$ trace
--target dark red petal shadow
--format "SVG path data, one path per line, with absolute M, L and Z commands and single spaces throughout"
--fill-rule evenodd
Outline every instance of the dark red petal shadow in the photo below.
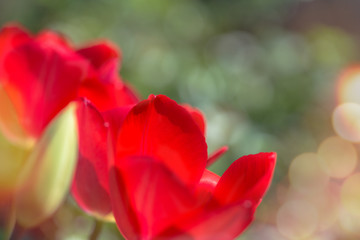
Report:
M 89 101 L 85 100 L 80 100 L 78 106 L 77 112 L 79 133 L 79 156 L 74 178 L 72 185 L 72 195 L 81 208 L 88 212 L 95 213 L 105 216 L 111 212 L 111 205 L 109 193 L 108 157 L 107 153 L 108 127 L 101 115 Z
M 193 119 L 196 123 L 200 129 L 203 134 L 204 135 L 205 135 L 206 127 L 206 122 L 205 117 L 204 117 L 202 112 L 199 109 L 195 108 L 188 104 L 182 104 L 182 108 L 183 107 L 189 112 Z
M 102 67 L 110 62 L 115 59 L 119 61 L 120 56 L 119 51 L 116 46 L 109 42 L 101 42 L 96 44 L 77 50 L 77 53 L 81 55 L 90 61 L 93 67 L 98 70 Z

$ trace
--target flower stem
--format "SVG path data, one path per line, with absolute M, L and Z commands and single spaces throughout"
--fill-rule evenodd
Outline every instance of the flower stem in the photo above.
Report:
M 96 218 L 94 227 L 89 238 L 89 240 L 97 240 L 100 234 L 102 229 L 102 224 L 103 226 L 102 222 L 97 219 Z

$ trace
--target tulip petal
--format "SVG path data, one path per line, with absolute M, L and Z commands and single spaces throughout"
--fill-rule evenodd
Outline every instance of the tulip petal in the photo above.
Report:
M 108 83 L 104 83 L 99 81 L 91 80 L 87 79 L 86 81 L 81 84 L 78 95 L 81 97 L 85 97 L 91 101 L 96 107 L 101 112 L 113 109 L 114 108 L 138 103 L 138 98 L 135 92 L 129 87 L 123 83 L 122 83 L 117 78 L 115 81 Z
M 136 104 L 139 100 L 136 93 L 128 86 L 122 82 L 118 75 L 119 63 L 119 56 L 118 49 L 112 44 L 108 42 L 102 42 L 79 50 L 76 52 L 82 56 L 91 63 L 91 70 L 86 79 L 82 84 L 79 93 L 79 95 L 87 98 L 101 111 L 109 110 L 113 108 L 132 104 Z
M 155 96 L 150 96 L 150 98 L 139 103 L 128 114 L 119 133 L 118 140 L 116 146 L 116 164 L 121 164 L 124 157 L 133 155 L 138 156 L 149 156 L 162 162 L 180 179 L 186 184 L 193 186 L 198 183 L 204 171 L 207 159 L 207 146 L 203 135 L 196 124 L 186 110 L 174 101 L 162 95 Z
M 115 146 L 119 131 L 127 115 L 134 105 L 127 105 L 127 106 L 115 108 L 104 112 L 102 114 L 106 122 L 108 123 L 109 127 L 110 134 L 110 138 L 108 147 L 111 152 L 112 158 L 113 158 Z
M 2 65 L 2 61 L 4 56 L 15 47 L 19 46 L 29 41 L 30 41 L 30 35 L 24 30 L 20 27 L 16 25 L 8 25 L 4 27 L 3 27 L 0 32 L 0 65 Z
M 46 31 L 43 31 L 36 36 L 36 41 L 40 43 L 42 46 L 46 46 L 52 49 L 56 49 L 58 51 L 64 51 L 64 52 L 68 51 L 72 51 L 70 44 L 67 42 L 66 38 L 62 35 L 49 30 L 44 30 Z
M 0 132 L 0 151 L 1 155 L 0 166 L 0 204 L 4 198 L 5 199 L 14 194 L 17 185 L 17 181 L 28 156 L 29 150 L 10 143 Z
M 243 201 L 251 201 L 254 206 L 258 204 L 265 193 L 270 184 L 273 174 L 276 158 L 276 153 L 259 153 L 257 154 L 244 156 L 235 161 L 224 173 L 220 179 L 214 193 L 214 197 L 221 205 L 225 205 Z
M 16 109 L 22 124 L 29 134 L 35 137 L 40 136 L 43 130 L 54 116 L 70 102 L 76 97 L 79 85 L 84 76 L 84 72 L 88 63 L 79 56 L 71 52 L 58 51 L 56 49 L 41 45 L 32 41 L 7 54 L 4 60 L 4 68 L 0 75 L 3 79 L 3 86 Z
M 211 165 L 219 159 L 222 155 L 228 151 L 228 146 L 224 146 L 218 149 L 209 156 L 207 163 L 207 167 L 211 166 Z
M 112 204 L 112 208 L 113 212 L 117 225 L 123 236 L 126 236 L 127 239 L 140 239 L 138 234 L 141 234 L 141 230 L 140 224 L 135 213 L 131 202 L 127 193 L 127 187 L 123 178 L 120 170 L 116 167 L 112 165 L 109 170 L 109 185 L 111 190 L 110 195 Z
M 205 117 L 204 117 L 202 112 L 199 109 L 195 108 L 188 104 L 182 104 L 183 107 L 189 112 L 193 119 L 199 127 L 202 133 L 205 135 L 206 127 L 206 122 Z
M 150 239 L 170 225 L 181 215 L 195 208 L 196 202 L 190 190 L 169 171 L 162 163 L 152 158 L 146 157 L 129 157 L 119 169 L 122 178 L 112 179 L 117 182 L 113 185 L 118 185 L 123 184 L 124 188 L 120 187 L 123 193 L 116 195 L 112 198 L 114 206 L 114 215 L 118 222 L 119 228 L 125 233 L 127 233 L 122 224 L 123 212 L 118 211 L 119 208 L 114 205 L 122 204 L 123 209 L 130 207 L 137 218 L 139 225 L 139 229 L 138 236 L 146 239 Z M 125 204 L 123 200 L 118 198 L 119 195 L 128 197 L 128 202 Z M 115 188 L 114 191 L 120 188 Z
M 102 43 L 95 44 L 78 50 L 77 53 L 81 55 L 90 61 L 93 67 L 98 70 L 108 64 L 114 64 L 113 59 L 119 60 L 120 56 L 119 52 L 116 46 L 109 42 L 100 42 Z M 113 70 L 117 71 L 118 67 L 117 65 L 115 70 L 114 68 Z
M 216 210 L 199 212 L 198 216 L 193 216 L 184 220 L 181 224 L 168 229 L 159 235 L 156 239 L 180 239 L 207 240 L 217 239 L 226 240 L 235 239 L 239 234 L 243 232 L 253 219 L 254 209 L 253 207 L 241 204 L 234 205 L 231 205 L 217 209 Z
M 96 215 L 105 216 L 111 212 L 111 205 L 109 193 L 108 172 L 107 139 L 108 141 L 108 127 L 100 113 L 95 108 L 91 103 L 86 100 L 81 100 L 79 104 L 77 111 L 79 134 L 79 157 L 72 186 L 72 195 L 81 208 L 88 212 L 92 213 Z
M 46 129 L 27 160 L 19 179 L 19 189 L 16 196 L 16 211 L 18 223 L 24 227 L 31 227 L 38 224 L 54 212 L 63 200 L 69 188 L 73 176 L 73 172 L 76 164 L 78 144 L 77 124 L 74 104 L 70 104 L 54 119 Z
M 196 190 L 196 195 L 198 199 L 198 201 L 202 203 L 204 205 L 210 200 L 212 196 L 216 186 L 220 178 L 218 175 L 206 169 L 205 170 L 203 175 L 201 178 Z
M 15 107 L 7 93 L 0 83 L 0 129 L 3 134 L 7 140 L 4 140 L 23 147 L 25 148 L 29 148 L 35 143 L 35 138 L 29 136 L 21 123 Z

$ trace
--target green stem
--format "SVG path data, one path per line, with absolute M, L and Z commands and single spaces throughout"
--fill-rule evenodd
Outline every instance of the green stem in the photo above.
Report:
M 97 240 L 101 232 L 103 223 L 100 221 L 96 219 L 95 221 L 95 225 L 93 229 L 89 238 L 89 240 Z

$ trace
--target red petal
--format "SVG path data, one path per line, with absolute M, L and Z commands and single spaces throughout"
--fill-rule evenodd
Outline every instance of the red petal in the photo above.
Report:
M 139 235 L 141 234 L 140 225 L 139 220 L 138 220 L 132 204 L 129 198 L 127 187 L 125 183 L 125 180 L 121 174 L 120 170 L 114 166 L 111 166 L 109 172 L 109 185 L 112 190 L 110 193 L 111 200 L 113 213 L 118 227 L 122 234 L 124 236 L 128 239 L 140 239 Z
M 86 81 L 82 84 L 78 94 L 79 96 L 88 98 L 100 111 L 106 111 L 118 107 L 134 104 L 138 103 L 138 99 L 135 93 L 128 87 L 125 84 L 118 81 L 114 83 L 105 83 L 98 81 Z
M 231 240 L 236 238 L 239 234 L 243 232 L 246 228 L 253 220 L 254 208 L 245 204 L 236 204 L 208 211 L 206 210 L 198 212 L 197 216 L 193 216 L 185 219 L 182 222 L 175 225 L 158 235 L 158 239 L 183 239 L 206 240 L 218 239 L 225 240 Z
M 224 146 L 220 148 L 219 149 L 212 153 L 208 159 L 207 163 L 207 167 L 211 165 L 219 159 L 222 155 L 228 151 L 228 146 Z
M 115 84 L 115 93 L 117 101 L 117 105 L 120 106 L 122 106 L 132 104 L 136 104 L 140 101 L 139 98 L 138 93 L 134 90 L 132 86 L 128 84 L 123 83 L 121 84 Z
M 205 168 L 207 157 L 207 146 L 203 135 L 196 124 L 186 110 L 174 101 L 163 95 L 153 96 L 148 99 L 141 102 L 134 107 L 127 116 L 120 131 L 116 146 L 117 150 L 116 160 L 116 164 L 122 164 L 121 159 L 124 157 L 133 155 L 140 156 L 149 156 L 161 161 L 181 179 L 187 184 L 192 185 L 197 184 L 201 177 Z
M 120 80 L 118 76 L 119 64 L 119 56 L 117 48 L 112 44 L 108 42 L 103 42 L 78 50 L 77 53 L 85 58 L 91 65 L 91 70 L 88 75 L 84 86 L 95 85 L 101 83 L 101 85 L 109 85 L 113 88 Z
M 0 64 L 2 64 L 2 60 L 6 53 L 7 53 L 16 47 L 21 45 L 27 42 L 31 39 L 30 35 L 24 30 L 20 27 L 15 25 L 8 25 L 1 29 L 0 34 Z
M 83 77 L 84 70 L 88 64 L 74 53 L 70 52 L 59 52 L 54 49 L 42 46 L 34 42 L 30 42 L 9 53 L 4 60 L 4 72 L 2 72 L 0 77 L 4 77 L 4 88 L 15 106 L 22 123 L 29 133 L 34 136 L 39 136 L 44 128 L 54 116 L 72 100 L 76 97 L 79 84 Z
M 122 204 L 121 209 L 131 208 L 136 217 L 140 227 L 140 232 L 133 234 L 138 234 L 137 238 L 150 239 L 160 232 L 172 224 L 178 217 L 194 208 L 196 203 L 189 189 L 170 172 L 163 164 L 156 160 L 148 157 L 130 157 L 126 160 L 122 162 L 126 163 L 120 167 L 121 178 L 113 179 L 116 182 L 115 186 L 123 184 L 124 188 L 120 187 L 121 194 L 112 195 L 112 199 L 114 206 L 114 214 L 119 227 L 128 239 L 132 238 L 126 234 L 128 230 L 123 224 L 124 212 L 119 209 L 118 204 Z M 122 198 L 118 199 L 119 196 L 128 197 L 128 201 L 126 204 Z M 111 190 L 117 192 L 118 187 Z
M 89 60 L 94 68 L 99 70 L 101 67 L 115 59 L 118 60 L 120 56 L 119 55 L 118 50 L 115 45 L 109 42 L 102 42 L 91 46 L 80 49 L 77 52 L 84 57 Z
M 56 49 L 58 51 L 72 51 L 72 49 L 69 43 L 63 35 L 59 34 L 49 30 L 44 30 L 46 31 L 43 31 L 36 36 L 36 41 L 39 42 L 40 45 L 45 46 L 46 46 L 52 49 Z
M 213 193 L 218 182 L 220 178 L 218 175 L 206 169 L 205 170 L 202 177 L 201 178 L 196 190 L 196 194 L 199 202 L 203 204 L 205 204 L 210 200 L 213 195 Z
M 198 109 L 193 107 L 190 105 L 186 104 L 182 104 L 182 105 L 190 114 L 195 122 L 196 122 L 200 129 L 203 134 L 205 135 L 206 126 L 206 122 L 205 117 L 204 117 L 202 112 Z
M 79 130 L 79 157 L 76 171 L 72 186 L 72 192 L 73 196 L 82 209 L 86 211 L 102 215 L 106 215 L 111 212 L 111 204 L 109 195 L 107 143 L 108 137 L 108 129 L 100 113 L 86 100 L 79 102 L 78 110 L 77 110 Z
M 112 152 L 115 148 L 116 140 L 118 136 L 118 133 L 127 115 L 134 105 L 127 105 L 127 106 L 116 108 L 103 112 L 102 114 L 105 120 L 109 126 L 110 134 L 111 134 L 108 147 L 112 149 L 111 150 Z M 113 152 L 112 155 L 114 154 Z
M 85 97 L 91 100 L 99 110 L 104 111 L 117 107 L 131 104 L 135 104 L 139 102 L 137 95 L 127 86 L 122 82 L 118 75 L 119 55 L 118 51 L 114 45 L 108 42 L 101 42 L 101 43 L 84 48 L 76 51 L 82 56 L 91 63 L 91 70 L 85 81 L 82 84 L 78 95 Z
M 214 193 L 214 197 L 219 203 L 224 205 L 242 201 L 250 200 L 253 204 L 257 205 L 269 186 L 272 178 L 276 160 L 276 153 L 259 153 L 254 155 L 243 156 L 237 160 L 228 168 L 220 179 Z

